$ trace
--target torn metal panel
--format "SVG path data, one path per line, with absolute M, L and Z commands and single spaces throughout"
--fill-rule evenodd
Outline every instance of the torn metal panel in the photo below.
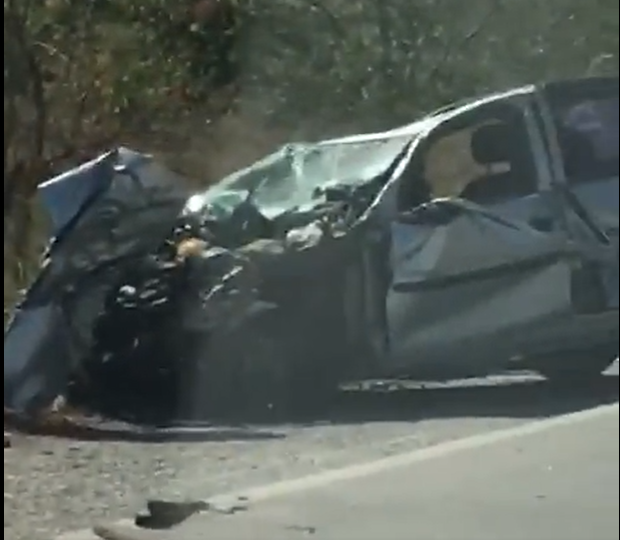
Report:
M 93 325 L 103 308 L 104 297 L 124 262 L 129 258 L 154 250 L 171 228 L 187 197 L 187 192 L 178 178 L 155 165 L 149 158 L 121 148 L 40 185 L 40 195 L 53 219 L 54 236 L 46 256 L 44 269 L 17 309 L 5 333 L 4 344 L 4 406 L 17 410 L 28 410 L 54 398 L 65 389 L 68 377 L 92 343 Z
M 18 310 L 5 336 L 4 351 L 4 403 L 7 408 L 23 411 L 36 410 L 49 404 L 66 388 L 67 381 L 74 366 L 68 361 L 70 357 L 68 329 L 59 306 L 49 302 L 40 306 L 32 306 Z
M 107 153 L 95 159 L 39 185 L 38 192 L 39 196 L 52 222 L 52 237 L 56 237 L 78 217 L 81 211 L 86 207 L 97 197 L 108 189 L 114 172 L 113 165 L 114 157 L 112 153 Z

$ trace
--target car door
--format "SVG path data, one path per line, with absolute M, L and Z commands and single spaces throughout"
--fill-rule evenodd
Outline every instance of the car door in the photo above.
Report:
M 400 213 L 391 224 L 390 266 L 392 273 L 386 303 L 390 366 L 394 372 L 434 378 L 471 375 L 494 367 L 497 362 L 515 355 L 525 346 L 531 331 L 549 318 L 570 309 L 570 272 L 564 259 L 565 237 L 555 224 L 555 215 L 547 197 L 550 178 L 541 137 L 535 127 L 528 97 L 521 95 L 513 100 L 505 100 L 465 112 L 437 130 L 420 150 L 424 164 L 420 169 L 421 178 L 402 178 L 402 182 L 423 180 L 429 187 L 431 203 L 426 205 L 399 204 Z
M 619 86 L 617 77 L 586 79 L 550 84 L 544 87 L 542 94 L 547 134 L 552 149 L 551 153 L 555 180 L 565 184 L 594 218 L 611 234 L 618 235 L 619 205 L 618 137 L 619 121 Z
M 550 151 L 554 182 L 564 187 L 575 208 L 577 226 L 600 230 L 603 234 L 595 234 L 594 239 L 603 243 L 610 242 L 615 248 L 615 265 L 604 265 L 603 272 L 609 307 L 618 309 L 618 255 L 619 199 L 618 132 L 619 126 L 619 86 L 617 77 L 601 77 L 549 84 L 544 87 L 539 97 Z M 574 234 L 580 232 L 573 227 Z

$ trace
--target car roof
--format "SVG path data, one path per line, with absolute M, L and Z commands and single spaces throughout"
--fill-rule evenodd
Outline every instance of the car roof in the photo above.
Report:
M 537 89 L 536 85 L 527 85 L 471 98 L 462 99 L 426 114 L 416 121 L 408 124 L 380 132 L 357 134 L 320 141 L 318 145 L 331 145 L 356 144 L 378 140 L 405 137 L 409 136 L 413 137 L 432 128 L 436 125 L 446 120 L 478 107 L 506 99 L 515 96 L 533 93 Z
M 479 107 L 520 95 L 532 94 L 539 90 L 549 89 L 558 90 L 570 87 L 578 87 L 597 86 L 618 83 L 618 76 L 608 75 L 610 76 L 588 76 L 546 81 L 514 87 L 506 90 L 494 92 L 479 96 L 465 98 L 458 100 L 424 115 L 417 121 L 384 131 L 351 135 L 319 141 L 317 145 L 332 145 L 355 144 L 408 136 L 413 137 L 432 128 L 446 120 Z

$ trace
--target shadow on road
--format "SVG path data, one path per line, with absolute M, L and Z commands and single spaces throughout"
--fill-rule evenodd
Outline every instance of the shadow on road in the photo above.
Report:
M 244 423 L 221 425 L 211 423 L 188 423 L 171 426 L 137 426 L 133 424 L 83 419 L 49 426 L 19 425 L 19 418 L 14 423 L 14 428 L 23 433 L 81 440 L 102 441 L 122 441 L 148 443 L 191 442 L 255 441 L 284 438 L 286 433 L 285 427 L 309 427 L 317 424 L 348 425 L 372 422 L 415 422 L 432 419 L 449 418 L 503 418 L 542 419 L 618 402 L 619 376 L 615 374 L 579 386 L 563 387 L 536 378 L 508 377 L 425 385 L 402 382 L 385 383 L 342 391 L 334 405 L 322 413 L 295 417 L 276 417 L 258 412 L 261 421 L 246 419 Z
M 105 419 L 80 416 L 66 416 L 49 420 L 13 415 L 8 418 L 5 411 L 5 448 L 11 447 L 10 440 L 12 432 L 24 435 L 49 437 L 82 441 L 151 443 L 180 442 L 241 442 L 266 440 L 283 438 L 284 435 L 276 431 L 248 426 L 223 426 L 205 423 L 183 424 L 171 426 L 145 426 Z M 6 442 L 9 436 L 9 447 Z
M 480 417 L 540 419 L 579 411 L 603 405 L 618 403 L 618 375 L 609 375 L 594 382 L 578 387 L 562 387 L 543 380 L 530 379 L 524 380 L 505 378 L 500 382 L 461 381 L 457 383 L 441 385 L 389 385 L 377 390 L 352 390 L 343 393 L 336 407 L 320 420 L 338 424 L 391 421 L 417 421 L 436 418 L 471 418 Z

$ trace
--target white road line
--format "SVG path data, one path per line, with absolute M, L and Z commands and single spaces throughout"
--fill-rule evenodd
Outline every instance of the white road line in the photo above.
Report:
M 610 415 L 618 414 L 620 406 L 616 403 L 542 420 L 536 420 L 520 426 L 467 437 L 365 463 L 325 471 L 299 478 L 275 483 L 208 498 L 206 499 L 215 505 L 224 507 L 236 503 L 241 499 L 254 503 L 322 487 L 335 483 L 365 477 L 385 471 L 451 455 L 460 452 L 484 447 L 519 438 L 538 434 L 553 429 L 572 425 Z M 80 530 L 59 536 L 56 540 L 97 540 L 91 530 Z M 120 526 L 133 527 L 133 520 L 121 520 L 116 523 Z
M 407 466 L 424 461 L 443 457 L 463 451 L 476 449 L 522 437 L 533 435 L 560 427 L 588 421 L 608 415 L 618 414 L 620 405 L 616 404 L 606 405 L 583 411 L 531 422 L 520 426 L 471 436 L 364 463 L 326 471 L 308 476 L 267 485 L 209 499 L 211 501 L 227 500 L 241 497 L 246 498 L 251 502 L 261 501 L 321 487 L 337 482 L 361 478 L 399 467 Z

